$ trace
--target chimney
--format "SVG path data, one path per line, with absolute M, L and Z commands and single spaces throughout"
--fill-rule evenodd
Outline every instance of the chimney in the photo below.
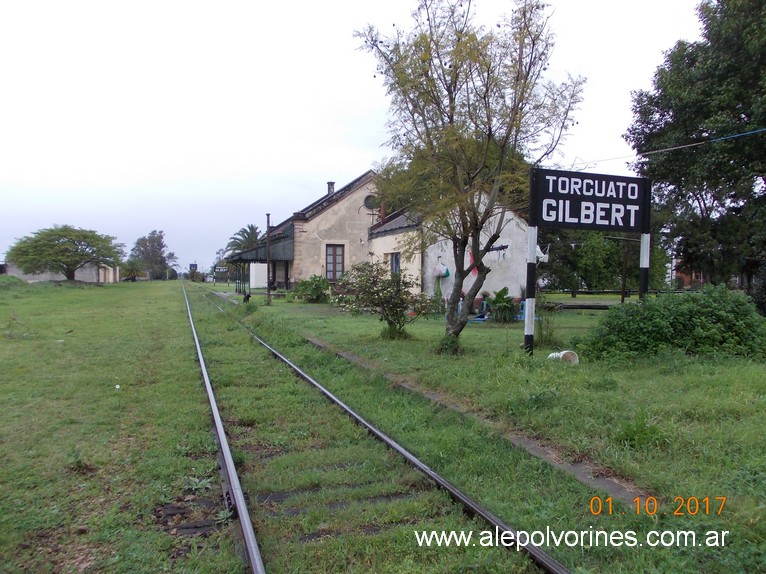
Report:
M 334 193 L 335 191 L 335 182 L 331 181 L 327 182 L 327 194 L 330 195 Z

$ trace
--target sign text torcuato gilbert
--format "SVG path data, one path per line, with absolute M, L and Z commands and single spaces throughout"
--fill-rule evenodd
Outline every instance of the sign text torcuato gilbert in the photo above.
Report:
M 651 188 L 647 179 L 534 168 L 532 174 L 531 221 L 542 227 L 560 228 L 564 227 L 607 231 L 648 232 Z

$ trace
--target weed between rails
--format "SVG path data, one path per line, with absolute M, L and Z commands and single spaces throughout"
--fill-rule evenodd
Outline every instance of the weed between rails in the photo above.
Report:
M 271 358 L 265 350 L 254 348 L 248 334 L 230 330 L 227 316 L 196 307 L 198 330 L 203 338 L 218 339 L 226 331 L 228 344 L 207 348 L 211 380 L 231 379 L 230 372 L 242 370 L 235 358 L 251 366 L 251 375 L 217 389 L 218 402 L 230 433 L 230 444 L 243 457 L 241 479 L 251 501 L 258 501 L 250 508 L 268 571 L 369 572 L 371 563 L 376 565 L 373 571 L 401 571 L 403 563 L 417 564 L 419 572 L 463 571 L 470 567 L 479 572 L 528 571 L 528 558 L 498 548 L 422 549 L 414 542 L 413 529 L 474 529 L 480 526 L 466 519 L 461 510 L 400 457 L 388 451 L 313 389 Z M 302 363 L 334 380 L 349 378 L 349 364 L 322 353 L 302 354 Z
M 634 528 L 639 533 L 655 527 L 650 517 L 625 510 L 625 515 L 598 517 L 574 512 L 572 501 L 585 496 L 585 508 L 593 491 L 579 493 L 557 478 L 550 493 L 540 486 L 550 482 L 549 469 L 518 471 L 526 464 L 497 449 L 491 432 L 480 444 L 463 435 L 471 425 L 462 418 L 446 429 L 411 395 L 399 404 L 398 395 L 384 379 L 364 371 L 355 376 L 336 364 L 327 369 L 298 335 L 318 336 L 333 346 L 373 360 L 392 373 L 412 377 L 421 385 L 455 402 L 494 412 L 493 419 L 552 442 L 561 451 L 581 460 L 584 455 L 602 464 L 609 474 L 633 479 L 663 500 L 671 500 L 680 493 L 743 493 L 731 502 L 738 507 L 724 517 L 716 517 L 718 528 L 731 530 L 740 542 L 729 546 L 693 554 L 680 550 L 652 551 L 635 562 L 629 551 L 616 551 L 609 561 L 610 567 L 620 564 L 628 571 L 639 569 L 675 570 L 679 556 L 698 570 L 721 572 L 755 567 L 758 561 L 742 541 L 764 536 L 762 520 L 745 519 L 742 511 L 758 494 L 734 479 L 738 475 L 727 471 L 732 465 L 756 469 L 764 458 L 763 448 L 752 440 L 763 426 L 764 400 L 764 379 L 756 375 L 763 366 L 737 359 L 694 359 L 676 354 L 647 361 L 628 359 L 582 364 L 576 368 L 519 353 L 505 357 L 498 356 L 497 329 L 481 327 L 466 330 L 461 337 L 468 352 L 457 360 L 438 358 L 429 351 L 428 333 L 438 333 L 442 326 L 423 323 L 413 329 L 416 339 L 403 345 L 374 338 L 374 324 L 363 317 L 353 320 L 321 309 L 314 318 L 308 305 L 299 310 L 279 306 L 250 318 L 260 333 L 334 392 L 397 440 L 414 445 L 413 450 L 435 469 L 455 468 L 458 481 L 500 513 L 505 508 L 524 524 L 525 514 L 508 502 L 525 498 L 532 507 L 554 509 L 558 500 L 568 508 L 555 512 L 558 524 L 586 524 L 611 528 Z M 537 492 L 519 497 L 507 482 L 518 476 L 520 485 L 534 484 Z M 577 565 L 599 565 L 598 551 L 593 550 Z M 477 476 L 485 468 L 502 469 L 497 476 Z M 572 316 L 562 316 L 560 324 L 573 329 Z M 697 415 L 692 419 L 679 415 L 686 408 Z M 689 529 L 703 524 L 689 518 Z M 443 435 L 458 437 L 455 444 Z

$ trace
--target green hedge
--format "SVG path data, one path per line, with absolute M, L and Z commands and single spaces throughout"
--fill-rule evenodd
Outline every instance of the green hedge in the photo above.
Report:
M 724 286 L 706 288 L 699 292 L 682 294 L 667 294 L 652 298 L 646 298 L 637 304 L 625 304 L 612 307 L 594 330 L 581 342 L 583 355 L 596 359 L 617 355 L 646 356 L 673 349 L 696 355 L 735 355 L 758 358 L 766 358 L 766 322 L 758 313 L 752 300 L 744 294 L 727 290 Z

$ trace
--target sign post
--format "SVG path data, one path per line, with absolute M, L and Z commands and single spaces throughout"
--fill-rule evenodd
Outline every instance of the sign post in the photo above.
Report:
M 270 213 L 267 213 L 266 216 L 267 220 L 266 227 L 266 258 L 267 270 L 266 274 L 267 290 L 266 305 L 269 306 L 271 305 L 271 264 L 270 241 Z
M 639 285 L 639 295 L 642 299 L 648 290 L 650 254 L 650 224 L 651 184 L 648 179 L 536 168 L 531 170 L 530 187 L 526 293 L 524 348 L 529 354 L 533 354 L 534 338 L 536 275 L 536 254 L 538 227 L 582 229 L 586 230 L 636 232 L 641 234 Z

